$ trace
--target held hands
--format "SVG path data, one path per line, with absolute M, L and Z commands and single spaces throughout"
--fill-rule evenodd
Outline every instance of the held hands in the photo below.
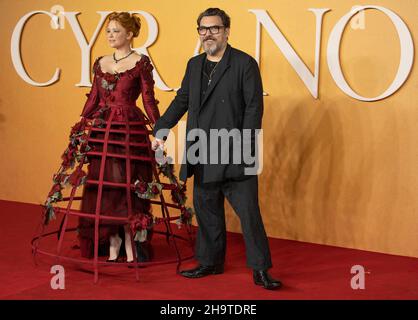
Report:
M 164 150 L 164 140 L 163 140 L 156 138 L 152 141 L 152 145 L 151 146 L 154 151 L 158 149 Z
M 165 162 L 166 164 L 166 158 L 164 154 L 164 140 L 163 140 L 156 138 L 152 141 L 152 142 L 151 146 L 153 151 L 155 151 L 155 158 L 157 163 L 161 165 L 163 165 Z

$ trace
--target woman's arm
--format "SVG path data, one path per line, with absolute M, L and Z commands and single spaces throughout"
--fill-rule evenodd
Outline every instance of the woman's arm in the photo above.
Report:
M 97 110 L 99 101 L 99 96 L 97 80 L 97 69 L 99 62 L 100 58 L 97 58 L 93 66 L 93 73 L 94 75 L 92 85 L 90 92 L 86 94 L 87 98 L 88 98 L 86 102 L 85 103 L 81 116 L 82 117 L 90 118 L 93 113 Z
M 153 67 L 148 57 L 144 55 L 141 59 L 146 59 L 142 64 L 142 69 L 140 73 L 141 88 L 141 92 L 144 108 L 149 118 L 153 124 L 160 118 L 160 115 L 158 107 L 158 100 L 155 99 L 154 92 L 154 82 L 152 73 Z

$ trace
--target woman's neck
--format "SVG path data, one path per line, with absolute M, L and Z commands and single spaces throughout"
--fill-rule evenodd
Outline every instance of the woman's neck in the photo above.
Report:
M 116 58 L 120 59 L 121 58 L 125 56 L 131 52 L 133 50 L 129 47 L 131 46 L 126 46 L 118 48 L 115 50 L 115 54 Z

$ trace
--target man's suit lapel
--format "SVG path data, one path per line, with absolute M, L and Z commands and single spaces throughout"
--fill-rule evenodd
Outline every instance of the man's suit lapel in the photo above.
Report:
M 191 73 L 191 85 L 193 86 L 192 95 L 191 99 L 192 97 L 193 104 L 197 106 L 197 108 L 199 108 L 201 104 L 201 78 L 203 66 L 204 61 L 206 57 L 206 54 L 201 54 L 197 60 L 195 65 Z

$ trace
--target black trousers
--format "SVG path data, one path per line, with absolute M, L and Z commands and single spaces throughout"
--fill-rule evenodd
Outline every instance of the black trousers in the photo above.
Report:
M 202 165 L 196 165 L 193 167 L 194 175 L 194 189 L 193 202 L 199 227 L 196 240 L 195 257 L 201 265 L 210 265 L 223 264 L 225 260 L 226 248 L 226 232 L 224 202 L 225 196 L 240 219 L 242 231 L 245 243 L 246 251 L 247 266 L 256 270 L 265 270 L 272 267 L 271 256 L 268 241 L 260 212 L 258 201 L 258 175 L 250 176 L 244 180 L 228 180 L 220 182 L 206 183 L 202 183 Z

